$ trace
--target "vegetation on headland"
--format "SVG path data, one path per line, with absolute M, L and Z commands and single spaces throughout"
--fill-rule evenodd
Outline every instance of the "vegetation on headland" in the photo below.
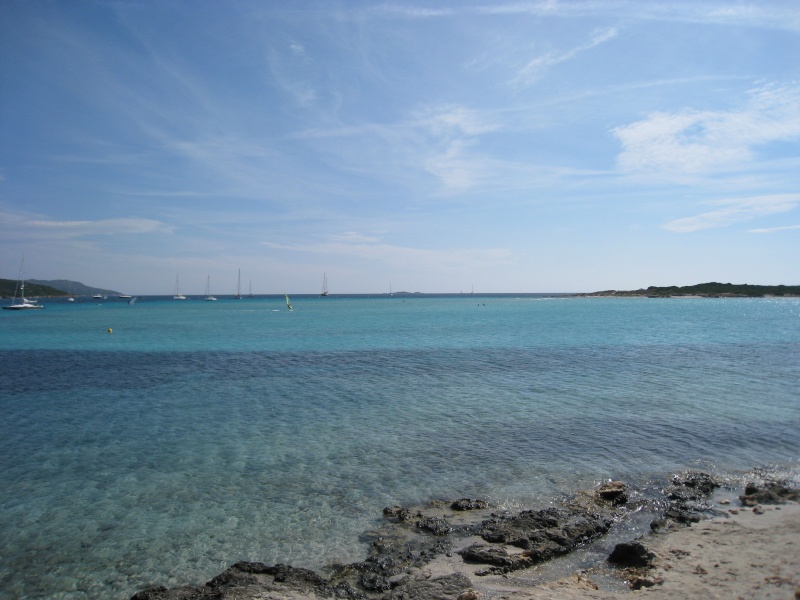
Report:
M 645 289 L 624 291 L 614 290 L 608 290 L 578 295 L 583 296 L 651 297 L 657 298 L 664 297 L 698 296 L 703 297 L 754 297 L 777 296 L 800 296 L 800 286 L 789 286 L 783 285 L 771 286 L 711 282 L 689 286 L 669 286 L 665 287 L 651 286 Z
M 45 285 L 37 284 L 26 282 L 25 287 L 25 297 L 59 297 L 68 296 L 67 292 Z M 16 294 L 20 295 L 19 282 L 15 280 L 0 279 L 0 297 L 14 297 L 16 289 Z
M 30 298 L 41 297 L 62 297 L 70 295 L 77 296 L 90 296 L 96 294 L 101 294 L 105 296 L 119 295 L 119 292 L 87 286 L 79 282 L 67 280 L 25 280 L 25 296 Z M 0 279 L 0 297 L 9 298 L 15 296 L 15 289 L 18 296 L 20 292 L 17 288 L 19 284 L 18 280 Z

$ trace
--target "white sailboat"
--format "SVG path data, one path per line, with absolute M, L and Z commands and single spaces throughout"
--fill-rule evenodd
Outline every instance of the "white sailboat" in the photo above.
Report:
M 210 276 L 208 276 L 207 279 L 207 283 L 205 292 L 205 296 L 204 300 L 209 301 L 215 301 L 218 299 L 210 294 Z
M 249 296 L 247 297 L 251 298 L 253 297 L 252 288 L 252 282 L 250 279 L 249 288 Z
M 328 290 L 327 277 L 325 273 L 324 273 L 323 277 L 322 290 L 320 295 L 324 297 L 329 295 L 328 294 Z
M 7 310 L 19 310 L 40 309 L 44 309 L 44 306 L 38 304 L 36 300 L 32 300 L 26 299 L 24 294 L 25 282 L 23 276 L 23 270 L 24 256 L 23 258 L 20 267 L 17 290 L 15 290 L 14 298 L 11 305 L 1 307 Z M 19 302 L 17 301 L 17 291 L 18 289 L 20 292 Z
M 179 283 L 179 279 L 177 273 L 176 276 L 176 288 L 174 298 L 176 300 L 184 300 L 188 299 L 184 295 L 180 293 Z
M 241 270 L 239 269 L 238 273 L 237 292 L 235 298 L 237 300 L 242 298 L 240 289 L 241 287 Z

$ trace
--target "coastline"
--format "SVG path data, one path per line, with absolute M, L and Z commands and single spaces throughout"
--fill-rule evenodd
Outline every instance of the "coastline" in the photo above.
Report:
M 480 500 L 435 501 L 422 507 L 390 507 L 384 510 L 387 526 L 363 536 L 373 543 L 369 558 L 362 563 L 329 566 L 324 574 L 289 566 L 239 562 L 202 586 L 154 587 L 136 593 L 131 600 L 198 600 L 209 597 L 246 599 L 309 600 L 328 598 L 399 600 L 522 600 L 526 598 L 550 598 L 554 600 L 629 598 L 635 592 L 652 598 L 703 597 L 800 598 L 800 490 L 788 487 L 785 482 L 765 481 L 715 495 L 724 485 L 705 473 L 688 472 L 674 477 L 671 485 L 663 489 L 663 501 L 647 500 L 620 481 L 608 482 L 562 502 L 514 514 L 498 513 Z M 659 505 L 648 531 L 623 541 L 611 534 L 616 523 Z M 602 550 L 585 551 L 608 536 L 616 543 L 610 555 Z M 577 564 L 567 556 L 585 552 Z
M 493 581 L 477 582 L 475 589 L 479 598 L 550 598 L 554 600 L 630 598 L 633 592 L 655 599 L 680 598 L 736 598 L 787 599 L 800 597 L 800 504 L 791 502 L 783 505 L 728 509 L 724 514 L 691 526 L 646 538 L 645 546 L 655 555 L 652 568 L 644 570 L 617 570 L 615 574 L 606 564 L 575 572 L 564 578 L 531 586 L 519 587 L 497 578 Z M 614 589 L 602 583 L 610 577 L 629 578 L 622 582 L 628 585 L 644 580 L 653 584 L 638 589 Z

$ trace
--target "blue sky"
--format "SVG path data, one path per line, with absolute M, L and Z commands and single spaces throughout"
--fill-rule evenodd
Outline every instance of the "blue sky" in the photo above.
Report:
M 93 1 L 5 0 L 0 7 L 0 277 L 15 279 L 24 252 L 26 278 L 78 280 L 88 285 L 139 294 L 172 294 L 177 273 L 185 294 L 202 294 L 209 275 L 216 295 L 235 292 L 238 269 L 254 293 L 316 293 L 326 272 L 331 293 L 430 292 L 574 292 L 716 282 L 800 285 L 800 4 L 796 1 L 571 1 L 447 2 Z

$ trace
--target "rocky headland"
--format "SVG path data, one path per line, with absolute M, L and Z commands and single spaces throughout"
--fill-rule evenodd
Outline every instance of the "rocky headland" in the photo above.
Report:
M 766 297 L 800 297 L 800 286 L 792 286 L 780 285 L 772 286 L 710 282 L 689 286 L 652 286 L 635 290 L 606 290 L 589 293 L 575 294 L 580 297 L 637 297 L 660 298 L 680 298 L 693 297 L 716 298 L 743 298 Z
M 751 593 L 751 597 L 800 598 L 800 491 L 781 481 L 764 480 L 748 483 L 737 498 L 711 502 L 712 494 L 723 484 L 705 473 L 689 472 L 677 475 L 655 495 L 614 480 L 582 493 L 539 508 L 516 512 L 500 511 L 481 500 L 434 501 L 426 506 L 385 508 L 383 528 L 363 534 L 371 542 L 367 559 L 357 563 L 329 565 L 320 573 L 287 565 L 268 565 L 257 562 L 238 562 L 203 585 L 190 585 L 173 588 L 151 587 L 136 593 L 131 600 L 271 599 L 278 600 L 355 599 L 372 600 L 460 600 L 536 598 L 613 598 L 643 589 L 655 597 L 717 597 L 717 593 Z M 592 547 L 643 514 L 649 519 L 648 532 L 614 543 L 612 549 L 592 564 L 558 576 L 543 576 L 539 569 Z

